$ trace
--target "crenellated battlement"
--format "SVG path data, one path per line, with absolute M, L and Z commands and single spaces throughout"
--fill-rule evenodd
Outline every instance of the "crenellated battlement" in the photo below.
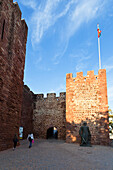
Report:
M 37 100 L 44 99 L 44 94 L 36 94 L 36 98 Z
M 61 92 L 60 95 L 61 98 L 65 98 L 66 96 L 66 92 Z
M 44 94 L 35 94 L 37 100 L 46 99 L 52 100 L 55 99 L 61 98 L 65 99 L 66 97 L 66 92 L 61 92 L 59 96 L 57 97 L 56 98 L 56 93 L 47 93 L 47 97 L 44 97 Z
M 90 71 L 87 71 L 87 76 L 83 76 L 83 72 L 77 72 L 76 75 L 78 76 L 74 77 L 73 78 L 73 74 L 71 73 L 66 74 L 66 79 L 70 81 L 70 80 L 74 82 L 78 82 L 79 80 L 85 82 L 90 81 L 94 83 L 92 80 L 94 80 L 94 81 L 99 79 L 100 81 L 104 78 L 102 77 L 106 75 L 106 69 L 101 69 L 98 71 L 98 75 L 94 75 L 94 70 Z
M 56 98 L 56 93 L 47 93 L 47 98 Z

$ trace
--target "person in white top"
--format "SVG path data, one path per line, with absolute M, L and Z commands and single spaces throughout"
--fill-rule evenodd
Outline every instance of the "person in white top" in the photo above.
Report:
M 27 140 L 29 140 L 29 148 L 33 147 L 32 146 L 32 142 L 34 139 L 34 138 L 32 133 L 31 133 L 29 134 L 28 135 Z

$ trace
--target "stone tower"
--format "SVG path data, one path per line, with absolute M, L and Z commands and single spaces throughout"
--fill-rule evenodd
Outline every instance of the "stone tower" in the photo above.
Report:
M 79 131 L 80 126 L 82 125 L 83 121 L 87 121 L 89 127 L 91 132 L 92 138 L 92 144 L 96 144 L 107 145 L 109 144 L 109 132 L 108 123 L 109 125 L 108 118 L 108 107 L 107 90 L 106 71 L 105 69 L 101 69 L 98 71 L 98 75 L 94 75 L 94 71 L 89 71 L 87 72 L 87 76 L 83 77 L 83 72 L 79 72 L 77 73 L 77 77 L 73 78 L 71 73 L 66 75 L 66 125 L 66 141 L 69 142 L 80 142 Z
M 21 18 L 21 12 L 19 7 L 17 3 L 13 3 L 13 0 L 0 0 L 0 150 L 3 150 L 12 147 L 12 139 L 15 133 L 19 133 L 20 120 L 21 112 L 22 99 L 23 81 L 24 71 L 25 57 L 26 49 L 27 33 L 28 29 L 24 19 L 23 21 Z

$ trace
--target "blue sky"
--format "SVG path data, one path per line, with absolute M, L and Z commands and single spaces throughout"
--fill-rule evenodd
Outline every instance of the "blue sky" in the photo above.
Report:
M 46 96 L 47 93 L 54 92 L 59 96 L 59 92 L 63 92 L 66 91 L 66 73 L 73 73 L 73 77 L 76 77 L 76 73 L 83 71 L 83 75 L 86 76 L 87 75 L 87 71 L 94 70 L 94 74 L 97 75 L 99 67 L 98 47 L 97 24 L 98 22 L 102 33 L 100 38 L 100 42 L 101 58 L 102 68 L 106 68 L 107 73 L 108 97 L 108 103 L 109 107 L 113 110 L 113 1 L 111 0 L 17 0 L 17 1 L 22 12 L 22 18 L 24 18 L 28 26 L 28 38 L 26 50 L 26 58 L 24 78 L 24 83 L 28 85 L 35 94 L 42 93 Z

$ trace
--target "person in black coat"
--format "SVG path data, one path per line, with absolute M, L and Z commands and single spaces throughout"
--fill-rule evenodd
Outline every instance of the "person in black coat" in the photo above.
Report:
M 15 133 L 13 140 L 14 145 L 13 150 L 15 150 L 17 145 L 18 139 L 16 134 Z

